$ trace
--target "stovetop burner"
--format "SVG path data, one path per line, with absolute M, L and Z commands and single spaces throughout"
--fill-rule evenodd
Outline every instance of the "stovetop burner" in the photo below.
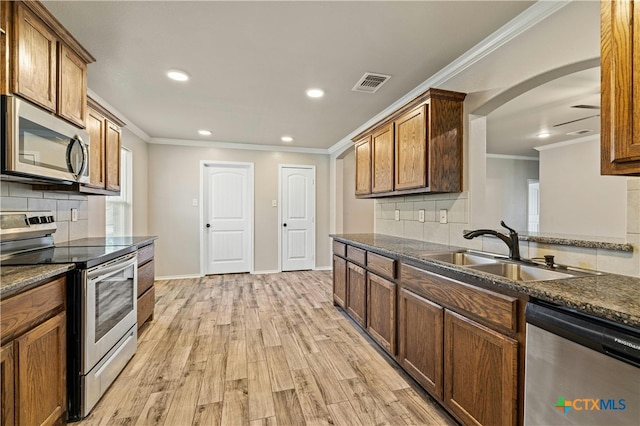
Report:
M 102 247 L 94 246 L 88 247 L 51 247 L 15 255 L 2 261 L 2 265 L 10 265 L 14 266 L 23 265 L 54 264 L 71 263 L 75 263 L 77 268 L 86 269 L 111 260 L 136 250 L 135 246 L 104 246 Z

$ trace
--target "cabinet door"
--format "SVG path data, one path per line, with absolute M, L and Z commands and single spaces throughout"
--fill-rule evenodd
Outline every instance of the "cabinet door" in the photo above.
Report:
M 57 52 L 57 39 L 54 33 L 36 16 L 23 6 L 16 2 L 14 20 L 17 47 L 14 50 L 13 65 L 13 87 L 15 92 L 31 100 L 52 112 L 56 112 Z
M 355 195 L 371 194 L 371 148 L 370 137 L 367 137 L 356 143 L 355 148 L 355 163 L 356 167 L 355 176 Z
M 121 132 L 120 127 L 106 119 L 106 153 L 105 157 L 106 169 L 106 189 L 116 191 L 120 191 L 120 158 L 121 136 Z
M 60 43 L 60 49 L 58 59 L 59 66 L 58 103 L 58 114 L 75 124 L 81 127 L 85 128 L 85 122 L 87 105 L 86 94 L 86 84 L 87 66 L 83 60 L 72 50 L 68 48 L 65 44 Z
M 334 255 L 333 258 L 333 297 L 334 303 L 346 309 L 347 287 L 347 262 L 346 260 Z
M 49 425 L 55 423 L 66 411 L 66 316 L 63 312 L 31 330 L 15 340 L 16 360 L 16 385 L 15 389 L 16 407 L 16 425 Z
M 426 105 L 423 105 L 398 118 L 395 122 L 395 190 L 401 190 L 424 187 L 427 186 L 427 116 Z
M 14 422 L 14 348 L 13 343 L 9 343 L 0 349 L 0 399 L 1 403 L 0 412 L 0 424 L 6 426 L 12 426 Z
M 396 284 L 372 273 L 367 273 L 367 330 L 372 337 L 391 354 L 394 355 L 396 350 Z
M 86 127 L 90 137 L 90 181 L 89 186 L 105 189 L 105 178 L 106 174 L 105 155 L 106 120 L 103 116 L 95 111 L 90 109 L 87 114 Z
M 366 288 L 366 271 L 362 268 L 349 262 L 347 264 L 348 268 L 347 283 L 347 312 L 351 315 L 353 319 L 361 325 L 366 328 L 366 297 L 367 293 Z
M 399 316 L 398 329 L 399 351 L 398 358 L 400 363 L 405 369 L 410 374 L 428 391 L 435 397 L 441 400 L 443 395 L 443 316 L 444 308 L 405 289 L 400 289 L 398 303 Z
M 602 110 L 601 123 L 601 174 L 640 174 L 640 3 L 629 0 L 601 1 L 601 95 L 601 106 Z
M 375 193 L 388 192 L 393 191 L 394 171 L 394 148 L 393 125 L 392 123 L 373 133 L 371 140 L 372 145 L 371 149 L 372 153 L 371 192 Z
M 517 417 L 517 341 L 455 313 L 446 310 L 445 315 L 445 359 L 444 363 L 445 403 L 465 424 L 496 425 L 515 425 Z

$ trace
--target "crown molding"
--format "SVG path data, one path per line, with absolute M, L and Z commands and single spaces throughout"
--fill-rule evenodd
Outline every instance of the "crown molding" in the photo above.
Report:
M 531 6 L 466 52 L 448 65 L 382 111 L 360 126 L 328 149 L 330 153 L 338 155 L 345 150 L 346 142 L 352 143 L 351 138 L 378 122 L 431 87 L 441 86 L 457 75 L 466 70 L 530 28 L 552 15 L 573 1 L 569 0 L 550 1 L 540 0 Z
M 287 146 L 263 145 L 247 143 L 242 143 L 206 140 L 208 141 L 165 138 L 150 138 L 148 143 L 152 144 L 197 147 L 216 148 L 228 149 L 247 150 L 264 151 L 287 152 L 321 155 L 330 155 L 328 149 L 316 148 L 299 147 Z
M 527 156 L 517 155 L 495 154 L 486 153 L 486 158 L 500 159 L 509 160 L 514 160 L 535 161 L 539 161 L 538 157 Z

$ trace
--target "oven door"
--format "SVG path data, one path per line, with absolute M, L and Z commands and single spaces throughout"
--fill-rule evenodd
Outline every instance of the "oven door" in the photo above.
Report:
M 89 136 L 87 132 L 15 96 L 3 95 L 1 99 L 3 128 L 2 141 L 2 173 L 24 177 L 34 180 L 89 183 Z
M 81 374 L 85 375 L 108 353 L 137 322 L 137 253 L 133 253 L 87 270 L 84 282 L 83 349 L 82 366 Z

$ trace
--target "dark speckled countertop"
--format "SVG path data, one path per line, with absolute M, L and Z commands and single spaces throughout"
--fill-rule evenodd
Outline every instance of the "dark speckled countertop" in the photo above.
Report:
M 430 253 L 457 250 L 464 250 L 465 248 L 379 234 L 339 234 L 330 236 L 337 240 L 404 260 L 412 262 L 413 264 L 436 265 L 441 268 L 461 272 L 486 281 L 497 287 L 514 291 L 539 299 L 633 327 L 640 328 L 640 278 L 613 274 L 607 274 L 542 281 L 516 281 L 475 270 L 427 258 Z
M 67 264 L 52 264 L 28 266 L 4 266 L 0 267 L 0 300 L 30 289 L 36 286 L 45 280 L 65 273 L 75 268 L 75 263 Z

